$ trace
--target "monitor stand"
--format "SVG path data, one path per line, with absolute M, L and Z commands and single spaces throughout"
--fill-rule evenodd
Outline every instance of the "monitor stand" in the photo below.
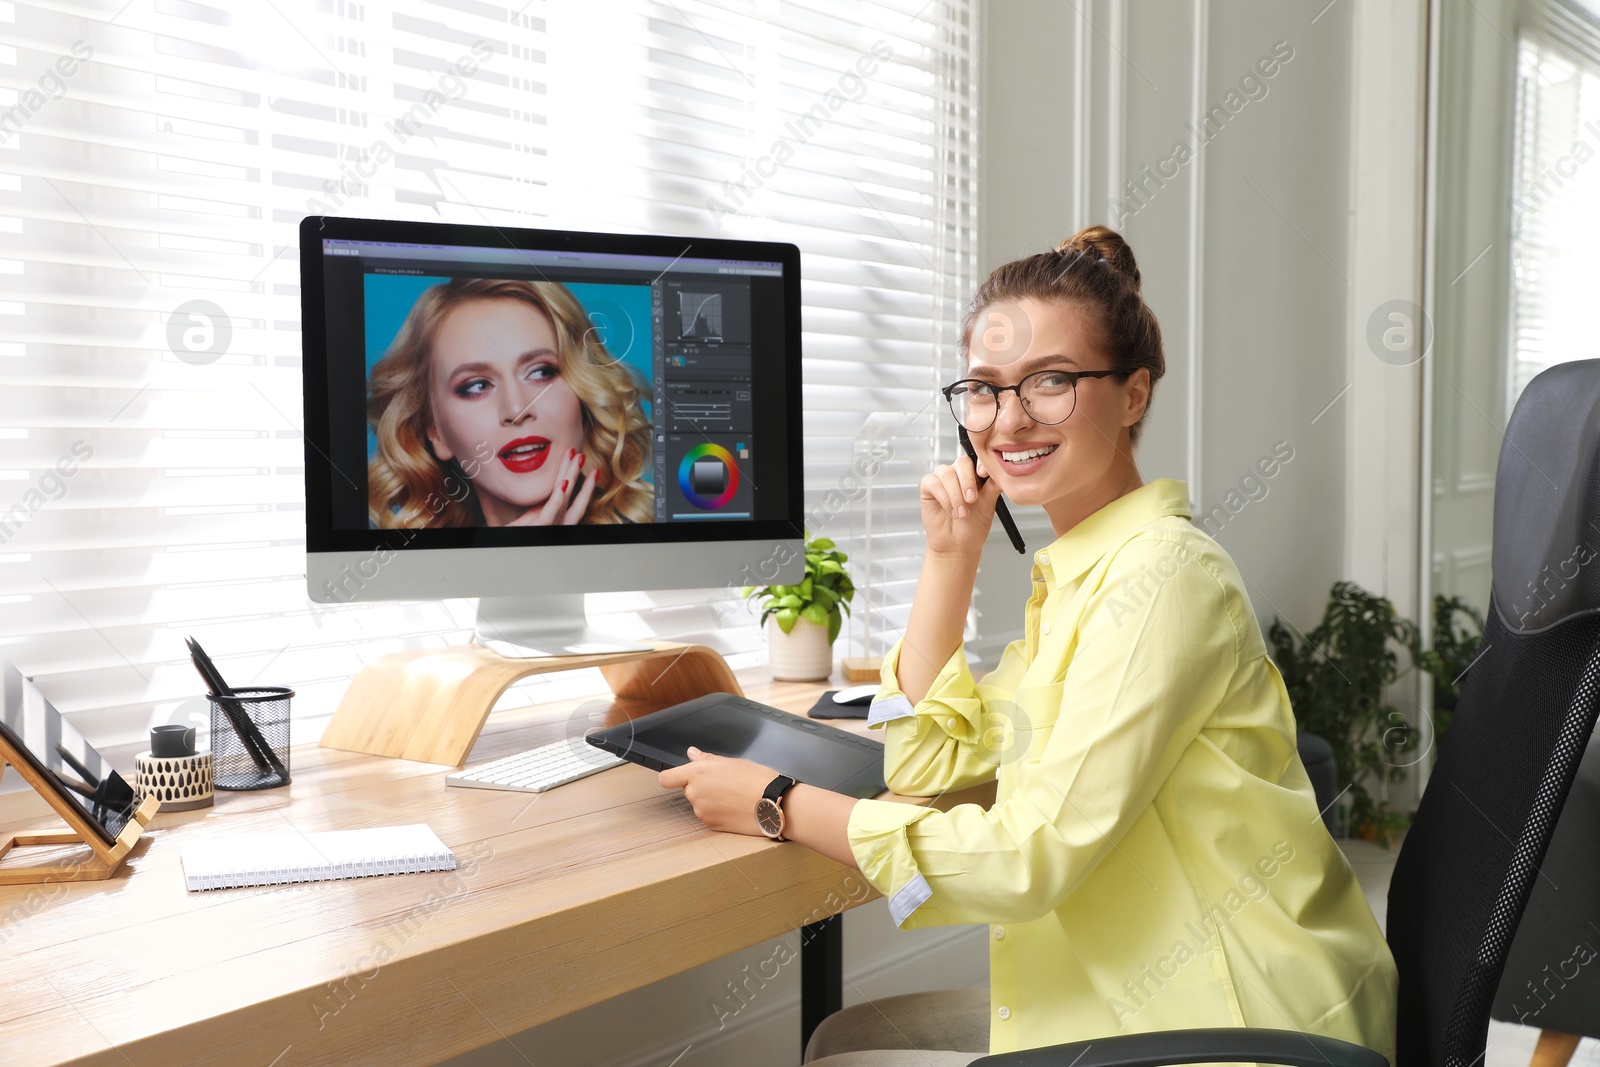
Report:
M 650 646 L 592 629 L 587 625 L 584 597 L 582 593 L 516 597 L 485 597 L 480 599 L 473 641 L 507 658 L 531 658 L 649 651 Z
M 351 682 L 318 743 L 321 747 L 460 767 L 472 749 L 494 705 L 510 685 L 527 676 L 596 667 L 616 698 L 604 725 L 616 725 L 640 714 L 716 692 L 742 695 L 740 683 L 720 654 L 709 647 L 656 641 L 635 652 L 518 656 L 505 656 L 481 643 L 449 647 L 423 647 L 389 653 L 367 664 Z M 491 606 L 488 634 L 498 621 Z

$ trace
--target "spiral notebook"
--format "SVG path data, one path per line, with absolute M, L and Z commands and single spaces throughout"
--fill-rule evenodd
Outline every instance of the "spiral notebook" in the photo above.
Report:
M 188 891 L 281 884 L 456 869 L 455 853 L 424 823 L 397 826 L 307 833 L 286 831 L 183 844 L 181 859 Z

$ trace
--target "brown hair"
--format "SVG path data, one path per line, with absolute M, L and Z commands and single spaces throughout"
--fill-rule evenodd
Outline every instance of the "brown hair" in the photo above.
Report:
M 970 339 L 975 323 L 987 308 L 998 302 L 1032 299 L 1042 303 L 1069 303 L 1085 313 L 1097 349 L 1110 359 L 1112 369 L 1130 373 L 1140 368 L 1148 370 L 1152 394 L 1155 382 L 1164 374 L 1165 362 L 1159 324 L 1140 294 L 1141 276 L 1131 249 L 1118 233 L 1103 225 L 1093 225 L 1058 243 L 1053 250 L 1013 260 L 995 269 L 978 289 L 964 317 L 960 337 L 960 355 L 964 367 L 968 361 Z M 1145 415 L 1129 429 L 1130 444 L 1136 443 Z
M 533 306 L 550 320 L 557 335 L 559 366 L 581 402 L 585 452 L 599 461 L 593 472 L 597 490 L 581 521 L 586 524 L 651 521 L 653 489 L 642 480 L 652 461 L 651 426 L 640 407 L 645 388 L 626 365 L 607 351 L 575 296 L 562 283 L 490 279 L 458 279 L 427 289 L 412 308 L 388 351 L 373 367 L 369 381 L 368 414 L 378 445 L 369 463 L 368 519 L 378 528 L 483 525 L 481 508 L 459 477 L 465 465 L 437 460 L 426 437 L 432 417 L 428 391 L 428 368 L 436 335 L 446 316 L 457 307 L 478 300 L 515 299 Z

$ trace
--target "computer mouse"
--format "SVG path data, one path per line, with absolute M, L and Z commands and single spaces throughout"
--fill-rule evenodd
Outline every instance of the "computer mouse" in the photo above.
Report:
M 868 704 L 877 693 L 880 688 L 879 684 L 874 683 L 846 688 L 835 693 L 832 700 L 837 704 L 857 706 Z

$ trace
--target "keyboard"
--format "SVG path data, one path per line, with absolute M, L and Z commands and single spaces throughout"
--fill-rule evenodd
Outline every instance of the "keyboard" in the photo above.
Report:
M 538 793 L 627 762 L 619 757 L 592 746 L 580 739 L 560 741 L 452 773 L 445 778 L 448 786 Z

